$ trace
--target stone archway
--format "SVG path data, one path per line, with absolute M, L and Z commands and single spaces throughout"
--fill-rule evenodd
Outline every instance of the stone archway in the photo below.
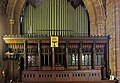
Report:
M 105 9 L 103 5 L 103 2 L 100 0 L 91 0 L 91 2 L 87 0 L 84 0 L 84 2 L 88 11 L 90 18 L 90 29 L 91 35 L 105 35 L 106 34 L 105 23 L 106 16 L 105 15 Z
M 92 1 L 87 0 L 83 0 L 84 3 L 88 11 L 90 19 L 90 31 L 91 35 L 104 35 L 106 34 L 105 21 L 106 23 L 105 19 L 106 19 L 104 6 L 103 5 L 103 1 L 101 0 L 90 0 Z M 25 0 L 16 0 L 18 1 L 14 0 L 10 0 L 12 1 L 9 1 L 9 5 L 7 5 L 11 7 L 8 7 L 8 11 L 13 11 L 10 13 L 8 13 L 10 19 L 11 17 L 15 20 L 15 24 L 14 27 L 16 27 L 18 28 L 14 28 L 14 34 L 18 34 L 20 30 L 19 29 L 20 25 L 19 27 L 19 20 L 21 11 L 24 6 L 25 2 Z M 11 5 L 12 4 L 14 5 Z

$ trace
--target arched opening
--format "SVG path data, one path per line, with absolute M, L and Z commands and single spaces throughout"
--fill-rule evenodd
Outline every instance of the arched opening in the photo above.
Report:
M 51 1 L 43 0 L 38 3 L 31 1 L 33 0 L 28 0 L 26 3 L 26 5 L 21 14 L 22 22 L 21 21 L 20 33 L 23 34 L 36 34 L 42 36 L 50 36 L 54 35 L 61 36 L 86 36 L 90 35 L 90 24 L 89 15 L 84 4 L 82 0 L 79 1 L 79 2 L 76 0 L 56 0 Z

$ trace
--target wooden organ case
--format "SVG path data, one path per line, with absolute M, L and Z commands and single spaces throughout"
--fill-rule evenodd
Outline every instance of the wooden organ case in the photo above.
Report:
M 25 82 L 44 82 L 63 81 L 85 81 L 94 80 L 92 81 L 104 79 L 109 79 L 109 41 L 110 37 L 108 36 L 92 36 L 76 37 L 72 36 L 66 37 L 58 37 L 59 39 L 59 46 L 57 47 L 51 47 L 50 37 L 43 36 L 45 37 L 37 36 L 4 36 L 3 39 L 5 43 L 5 52 L 4 59 L 5 59 L 12 56 L 6 55 L 6 53 L 9 51 L 12 55 L 14 63 L 20 60 L 18 59 L 22 57 L 24 58 L 24 68 L 22 71 L 21 79 Z M 14 67 L 14 70 L 12 71 L 20 71 Z M 16 76 L 15 73 L 12 75 Z

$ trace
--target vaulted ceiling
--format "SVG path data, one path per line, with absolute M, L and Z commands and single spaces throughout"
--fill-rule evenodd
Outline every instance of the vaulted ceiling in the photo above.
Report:
M 100 32 L 100 31 L 99 27 L 103 26 L 101 27 L 105 28 L 106 11 L 106 0 L 84 0 L 83 1 L 89 14 L 90 20 L 91 34 L 105 34 L 105 30 L 104 32 Z M 17 27 L 19 32 L 19 21 L 20 15 L 25 3 L 26 3 L 27 0 L 8 0 L 8 1 L 7 4 L 6 12 L 8 16 L 9 19 L 14 19 L 15 21 L 15 27 Z M 3 0 L 3 1 L 7 1 L 7 0 Z M 115 1 L 113 0 L 111 0 L 111 1 Z M 34 0 L 32 0 L 34 1 L 36 1 Z M 108 2 L 109 0 L 107 0 Z M 36 0 L 37 1 L 39 0 Z

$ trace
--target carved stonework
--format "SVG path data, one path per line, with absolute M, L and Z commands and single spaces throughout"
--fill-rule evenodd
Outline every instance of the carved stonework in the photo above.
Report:
M 0 0 L 0 7 L 2 8 L 2 12 L 0 12 L 4 15 L 6 12 L 6 11 L 8 0 Z
M 44 0 L 29 0 L 29 3 L 35 8 L 41 4 Z
M 73 7 L 75 10 L 82 2 L 82 0 L 67 0 L 69 3 L 70 1 L 70 3 Z

